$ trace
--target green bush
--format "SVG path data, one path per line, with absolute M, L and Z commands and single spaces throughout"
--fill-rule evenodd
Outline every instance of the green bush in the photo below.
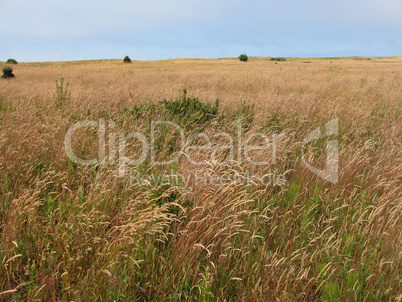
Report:
M 130 60 L 129 56 L 126 56 L 123 60 L 124 63 L 131 63 L 131 58 Z
M 71 92 L 69 90 L 69 83 L 66 84 L 66 86 L 64 86 L 64 78 L 61 78 L 59 84 L 57 80 L 56 81 L 56 92 L 55 97 L 56 101 L 56 105 L 61 106 L 67 101 L 69 100 L 71 96 Z
M 246 54 L 242 54 L 238 57 L 240 60 L 241 61 L 247 62 L 248 60 L 248 56 Z
M 5 67 L 1 70 L 3 71 L 3 75 L 1 77 L 6 79 L 9 78 L 14 78 L 15 76 L 12 72 L 13 70 L 9 67 Z
M 7 60 L 6 63 L 11 64 L 17 64 L 18 62 L 14 59 L 11 58 Z
M 181 125 L 187 124 L 192 125 L 201 125 L 209 121 L 213 118 L 218 115 L 219 104 L 219 100 L 216 101 L 214 106 L 208 103 L 202 103 L 199 99 L 195 97 L 193 98 L 187 97 L 187 93 L 186 89 L 183 89 L 183 94 L 181 98 L 174 100 L 164 100 L 163 105 L 171 117 L 178 117 Z
M 270 61 L 286 61 L 286 58 L 280 57 L 272 57 L 271 56 Z

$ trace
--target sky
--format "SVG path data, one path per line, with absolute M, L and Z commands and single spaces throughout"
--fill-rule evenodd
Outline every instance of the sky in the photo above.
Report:
M 22 62 L 55 61 L 123 58 L 127 55 L 133 60 L 155 60 L 175 58 L 212 58 L 237 57 L 244 52 L 249 56 L 318 57 L 353 56 L 402 56 L 402 0 L 264 0 L 213 0 L 194 1 L 190 0 L 121 0 L 107 1 L 71 0 L 67 1 L 49 0 L 0 0 L 0 61 L 6 61 L 9 57 Z

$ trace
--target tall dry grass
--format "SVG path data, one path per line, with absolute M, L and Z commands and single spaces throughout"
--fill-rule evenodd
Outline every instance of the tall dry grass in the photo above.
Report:
M 402 301 L 401 268 L 401 196 L 402 149 L 401 130 L 401 85 L 402 59 L 398 58 L 291 59 L 276 64 L 265 58 L 251 58 L 247 64 L 234 59 L 207 60 L 183 59 L 125 64 L 117 60 L 41 63 L 20 63 L 13 67 L 16 79 L 0 81 L 0 199 L 0 300 L 9 301 L 278 301 Z M 118 176 L 118 163 L 85 167 L 72 163 L 65 154 L 64 141 L 67 131 L 76 121 L 105 119 L 114 123 L 114 128 L 107 128 L 107 141 L 116 133 L 137 131 L 149 136 L 152 120 L 170 120 L 180 124 L 184 117 L 169 113 L 160 101 L 177 98 L 183 88 L 203 102 L 214 104 L 216 99 L 220 100 L 219 114 L 209 121 L 200 124 L 193 115 L 182 124 L 188 135 L 200 131 L 212 136 L 220 131 L 236 137 L 238 118 L 242 118 L 242 130 L 245 136 L 258 132 L 272 135 L 286 133 L 278 143 L 275 165 L 254 167 L 243 158 L 222 166 L 210 165 L 200 173 L 211 176 L 212 181 L 196 183 L 197 168 L 184 157 L 176 164 L 166 167 L 151 167 L 148 162 L 134 169 L 145 175 L 167 175 L 175 171 L 191 181 L 155 183 L 133 181 L 133 175 Z M 301 143 L 307 134 L 334 118 L 339 118 L 339 183 L 331 184 L 311 173 L 301 162 Z M 285 174 L 286 184 L 262 186 L 236 182 L 229 175 L 248 171 L 261 176 L 273 170 Z M 97 133 L 89 129 L 75 133 L 74 148 L 77 154 L 91 158 L 98 154 Z M 157 139 L 161 154 L 177 154 L 178 138 L 174 131 L 161 129 Z M 306 159 L 319 165 L 324 163 L 326 138 L 307 146 Z M 55 81 L 61 78 L 69 85 L 70 97 L 58 102 Z M 140 146 L 133 141 L 127 148 L 127 154 L 138 154 Z M 221 186 L 213 180 L 216 175 L 229 177 Z M 201 159 L 210 155 L 202 152 L 191 156 Z M 228 152 L 219 155 L 223 160 Z M 223 144 L 218 138 L 214 143 Z

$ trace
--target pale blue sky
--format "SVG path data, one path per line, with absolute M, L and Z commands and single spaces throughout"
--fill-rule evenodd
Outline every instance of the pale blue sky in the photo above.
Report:
M 202 1 L 182 0 L 162 0 L 134 1 L 123 0 L 107 1 L 71 0 L 62 2 L 55 0 L 0 0 L 1 25 L 0 30 L 0 62 L 12 58 L 23 62 L 44 61 L 122 58 L 128 54 L 133 60 L 150 60 L 187 57 L 207 58 L 236 57 L 243 52 L 251 56 L 297 56 L 301 57 L 358 56 L 391 56 L 402 55 L 402 0 L 341 0 L 337 1 L 317 0 L 278 0 L 274 1 L 251 0 L 247 1 L 233 0 L 206 0 Z

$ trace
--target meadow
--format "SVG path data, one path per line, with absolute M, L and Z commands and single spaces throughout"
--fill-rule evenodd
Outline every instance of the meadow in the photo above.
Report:
M 372 58 L 288 58 L 284 61 L 273 61 L 268 57 L 251 57 L 247 63 L 236 59 L 179 59 L 125 63 L 121 60 L 21 63 L 11 66 L 16 78 L 0 80 L 0 301 L 402 301 L 402 57 Z M 312 172 L 307 163 L 324 170 L 329 153 L 328 144 L 337 141 L 337 176 L 330 181 Z M 93 123 L 74 130 L 66 147 L 66 134 L 83 120 Z M 94 160 L 91 165 L 85 165 L 68 155 L 70 151 L 82 161 Z M 336 132 L 325 128 L 335 120 Z M 312 133 L 316 134 L 310 142 L 305 139 Z M 190 144 L 200 148 L 186 149 Z

